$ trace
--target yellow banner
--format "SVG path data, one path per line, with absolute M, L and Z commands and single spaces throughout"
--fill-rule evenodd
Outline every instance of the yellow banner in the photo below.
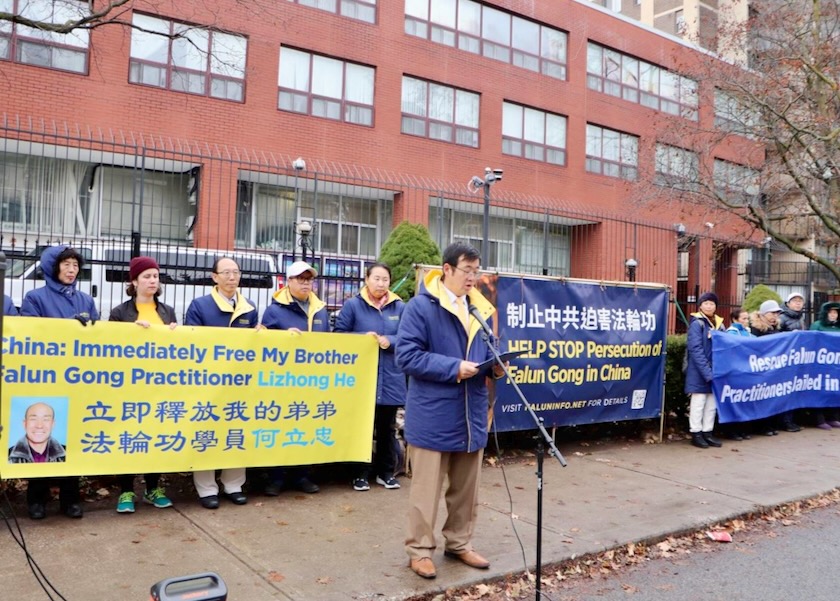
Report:
M 13 317 L 4 319 L 2 346 L 2 394 L 0 448 L 9 450 L 5 461 L 0 460 L 0 478 L 13 478 L 55 475 L 80 475 L 190 471 L 203 469 L 370 461 L 378 359 L 377 341 L 366 335 L 309 333 L 296 335 L 285 331 L 180 326 L 173 330 L 161 325 L 145 329 L 130 323 L 99 322 L 85 327 L 75 320 Z

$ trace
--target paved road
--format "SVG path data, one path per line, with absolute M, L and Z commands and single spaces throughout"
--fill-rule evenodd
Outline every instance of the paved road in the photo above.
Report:
M 570 583 L 567 589 L 548 593 L 545 601 L 626 601 L 635 599 L 649 601 L 834 601 L 840 597 L 840 583 L 837 576 L 840 563 L 840 507 L 834 506 L 810 511 L 797 518 L 793 525 L 785 526 L 778 522 L 769 527 L 761 525 L 754 531 L 735 534 L 733 544 L 710 545 L 678 558 L 658 559 L 601 580 Z

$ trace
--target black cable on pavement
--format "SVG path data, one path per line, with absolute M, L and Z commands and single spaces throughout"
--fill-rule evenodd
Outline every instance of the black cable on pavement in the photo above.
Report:
M 43 572 L 35 559 L 28 551 L 22 529 L 15 513 L 11 502 L 5 490 L 3 490 L 3 497 L 9 513 L 8 516 L 3 507 L 0 507 L 0 514 L 12 537 L 18 546 L 23 550 L 29 566 L 36 580 L 43 590 L 50 601 L 56 601 L 50 590 L 62 601 L 68 601 L 49 580 Z M 11 526 L 14 522 L 14 528 Z

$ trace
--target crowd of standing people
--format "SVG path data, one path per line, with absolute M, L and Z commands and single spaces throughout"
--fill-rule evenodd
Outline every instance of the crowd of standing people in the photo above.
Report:
M 717 410 L 716 400 L 712 390 L 712 330 L 744 337 L 757 337 L 806 330 L 803 293 L 795 292 L 788 294 L 783 308 L 776 300 L 768 299 L 761 303 L 758 309 L 751 313 L 737 306 L 730 312 L 730 325 L 725 327 L 723 318 L 717 314 L 718 298 L 713 292 L 706 292 L 698 298 L 698 311 L 691 314 L 686 343 L 685 392 L 690 395 L 689 418 L 690 443 L 698 448 L 721 447 L 723 442 L 713 435 Z M 795 410 L 786 410 L 773 417 L 747 422 L 726 424 L 723 429 L 729 439 L 739 441 L 751 438 L 752 432 L 774 437 L 781 430 L 793 433 L 801 431 L 801 426 L 795 422 Z M 832 301 L 822 304 L 817 320 L 811 325 L 810 330 L 840 333 L 840 303 Z M 837 408 L 817 408 L 810 410 L 815 420 L 815 427 L 825 430 L 840 428 L 840 400 Z
M 406 305 L 391 289 L 390 267 L 379 262 L 368 266 L 361 291 L 345 303 L 335 325 L 335 332 L 374 337 L 380 350 L 374 413 L 375 450 L 372 463 L 352 466 L 352 488 L 360 493 L 369 490 L 371 479 L 388 490 L 399 489 L 396 419 L 397 409 L 406 404 L 405 430 L 413 473 L 405 546 L 410 569 L 423 578 L 436 577 L 432 555 L 437 545 L 434 534 L 439 500 L 443 494 L 448 512 L 442 531 L 445 555 L 474 568 L 486 569 L 490 563 L 471 546 L 476 516 L 481 465 L 488 432 L 489 398 L 485 376 L 502 377 L 502 366 L 482 367 L 493 355 L 486 339 L 478 335 L 482 326 L 470 310 L 491 321 L 495 308 L 476 290 L 481 258 L 476 248 L 456 242 L 444 250 L 441 271 L 429 273 L 413 302 Z M 331 331 L 326 305 L 312 290 L 318 271 L 304 260 L 292 263 L 286 273 L 288 285 L 276 293 L 260 322 L 258 306 L 239 292 L 241 269 L 235 260 L 222 256 L 212 266 L 213 289 L 210 294 L 194 299 L 185 313 L 184 326 L 289 330 L 294 333 Z M 78 320 L 84 325 L 95 324 L 100 317 L 91 296 L 77 289 L 77 278 L 85 262 L 81 254 L 66 245 L 47 248 L 40 258 L 46 285 L 26 293 L 20 315 Z M 142 328 L 155 326 L 178 327 L 175 309 L 161 301 L 160 267 L 153 257 L 133 257 L 128 267 L 127 300 L 110 311 L 109 321 L 133 323 Z M 10 462 L 66 462 L 65 448 L 51 438 L 56 411 L 42 403 L 26 408 L 23 439 L 10 452 Z M 202 508 L 218 509 L 221 497 L 236 505 L 246 505 L 246 468 L 195 471 L 192 478 Z M 27 504 L 30 519 L 44 519 L 52 485 L 58 485 L 61 511 L 71 518 L 82 518 L 79 476 L 28 479 Z M 276 496 L 285 485 L 309 493 L 319 492 L 307 466 L 272 468 L 264 494 Z M 156 508 L 172 507 L 158 473 L 145 473 L 142 500 Z M 120 490 L 116 510 L 123 515 L 136 512 L 135 475 L 118 476 Z M 19 314 L 10 298 L 5 297 L 4 315 Z

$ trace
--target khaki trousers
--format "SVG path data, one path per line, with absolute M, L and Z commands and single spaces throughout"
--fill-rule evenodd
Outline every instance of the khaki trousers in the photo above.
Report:
M 445 501 L 447 516 L 441 532 L 445 541 L 445 550 L 460 553 L 472 550 L 471 542 L 477 513 L 478 495 L 483 449 L 473 453 L 461 452 L 438 452 L 411 446 L 408 451 L 412 475 L 409 496 L 408 526 L 405 547 L 410 559 L 417 559 L 432 556 L 436 548 L 434 532 L 442 489 L 446 481 Z

